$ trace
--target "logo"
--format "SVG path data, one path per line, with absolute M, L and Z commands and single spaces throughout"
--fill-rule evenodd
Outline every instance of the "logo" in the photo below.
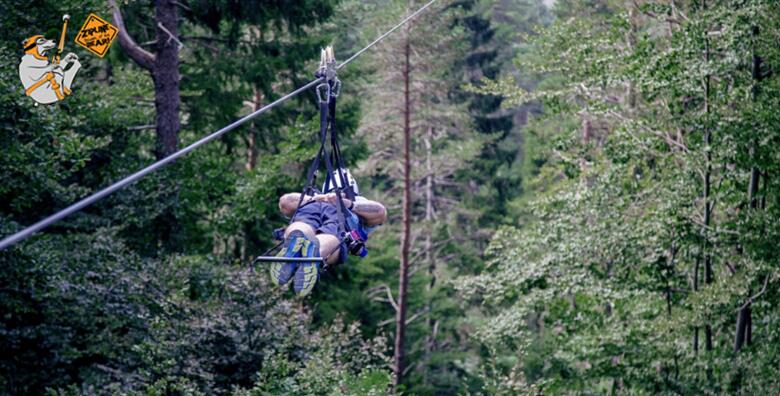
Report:
M 63 17 L 63 28 L 60 38 L 59 45 L 41 35 L 33 35 L 22 42 L 24 54 L 19 65 L 19 76 L 25 90 L 25 94 L 30 97 L 36 102 L 42 104 L 50 104 L 62 100 L 71 93 L 71 85 L 75 76 L 81 67 L 77 56 L 73 53 L 69 53 L 60 60 L 60 56 L 63 52 L 68 21 L 70 17 L 66 13 Z M 50 62 L 47 53 L 56 48 L 56 53 Z
M 101 58 L 105 55 L 118 33 L 118 29 L 106 21 L 91 12 L 76 36 L 75 42 Z

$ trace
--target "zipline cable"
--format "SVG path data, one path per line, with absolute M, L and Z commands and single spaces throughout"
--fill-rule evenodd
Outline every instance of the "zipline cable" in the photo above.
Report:
M 320 78 L 309 83 L 282 97 L 268 105 L 199 140 L 180 150 L 138 171 L 103 189 L 75 203 L 0 241 L 0 251 L 24 239 L 58 221 L 86 207 L 161 168 L 201 146 L 236 128 L 246 122 L 273 108 L 317 84 L 324 79 Z
M 0 250 L 5 249 L 29 237 L 35 233 L 68 216 L 96 202 L 178 159 L 199 147 L 216 139 L 249 121 L 324 81 L 325 77 L 320 77 L 270 103 L 262 108 L 239 119 L 217 131 L 158 161 L 69 206 L 5 238 L 0 241 Z M 337 70 L 345 66 L 425 10 L 437 0 L 432 0 L 415 12 L 408 16 L 399 23 L 336 67 Z
M 343 67 L 351 62 L 363 53 L 381 41 L 388 36 L 401 27 L 409 21 L 424 11 L 430 6 L 438 0 L 431 0 L 426 4 L 403 20 L 398 24 L 380 36 L 371 43 L 359 51 L 354 54 L 344 62 L 337 66 L 337 71 Z

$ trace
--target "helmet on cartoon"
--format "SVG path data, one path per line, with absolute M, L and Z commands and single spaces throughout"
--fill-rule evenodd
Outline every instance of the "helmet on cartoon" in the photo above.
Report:
M 44 36 L 40 35 L 33 35 L 22 42 L 23 48 L 24 46 L 24 51 L 27 52 L 36 47 L 38 38 L 39 39 L 43 39 L 45 40 Z
M 327 193 L 333 190 L 335 186 L 343 189 L 344 187 L 341 182 L 341 178 L 338 171 L 334 171 L 332 177 L 324 183 L 322 189 L 323 193 Z M 355 195 L 359 195 L 359 190 L 357 182 L 351 174 L 348 169 L 342 167 L 341 172 L 346 180 L 347 185 L 352 188 Z

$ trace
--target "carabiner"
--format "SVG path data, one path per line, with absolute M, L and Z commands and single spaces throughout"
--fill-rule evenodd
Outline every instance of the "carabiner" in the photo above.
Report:
M 332 93 L 330 85 L 327 82 L 319 84 L 316 88 L 317 96 L 320 103 L 329 103 Z
M 341 90 L 342 84 L 338 77 L 334 77 L 333 85 L 331 91 L 331 95 L 336 99 L 339 95 Z

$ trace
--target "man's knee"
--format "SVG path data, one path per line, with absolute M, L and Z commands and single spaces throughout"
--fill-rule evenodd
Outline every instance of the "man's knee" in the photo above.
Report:
M 289 225 L 285 230 L 285 239 L 292 231 L 297 230 L 303 232 L 305 236 L 309 239 L 315 239 L 316 235 L 314 228 L 310 225 L 306 223 L 297 221 Z

